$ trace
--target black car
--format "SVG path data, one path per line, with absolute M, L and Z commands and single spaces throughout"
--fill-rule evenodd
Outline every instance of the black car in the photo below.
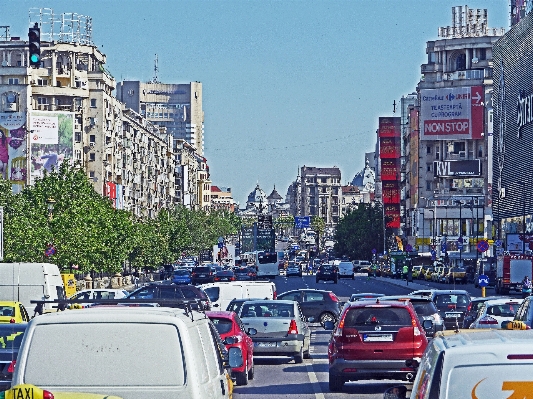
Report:
M 482 306 L 487 300 L 507 298 L 502 296 L 491 296 L 487 297 L 479 297 L 471 298 L 471 308 L 467 311 L 463 320 L 462 328 L 466 329 L 470 327 L 474 320 L 476 320 L 478 312 Z
M 316 283 L 319 283 L 319 281 L 333 281 L 336 285 L 338 282 L 338 267 L 332 264 L 327 263 L 325 264 L 320 265 L 316 272 Z
M 301 289 L 299 290 L 294 290 L 283 293 L 277 296 L 277 300 L 293 300 L 298 302 L 305 317 L 312 317 L 319 322 L 324 326 L 325 321 L 332 321 L 334 324 L 338 319 L 342 308 L 342 304 L 336 295 L 331 291 L 311 289 Z
M 210 266 L 197 266 L 192 269 L 191 280 L 192 284 L 194 285 L 206 283 L 210 283 L 214 282 L 215 273 Z
M 461 328 L 467 311 L 471 308 L 471 298 L 468 292 L 464 290 L 434 290 L 431 295 L 431 299 L 435 304 L 440 314 L 444 321 L 445 328 L 450 329 Z
M 234 281 L 236 280 L 234 272 L 231 270 L 225 269 L 216 272 L 214 277 L 214 281 L 219 282 L 225 282 Z
M 127 296 L 127 299 L 157 299 L 170 300 L 174 299 L 179 300 L 195 300 L 202 305 L 199 306 L 204 310 L 210 310 L 210 304 L 208 296 L 200 288 L 190 285 L 176 285 L 172 284 L 170 285 L 151 283 L 137 289 Z M 174 305 L 171 303 L 163 305 L 167 307 L 179 307 L 179 304 Z M 193 304 L 192 308 L 197 310 L 198 306 Z
M 244 267 L 234 268 L 235 279 L 238 281 L 251 281 L 256 279 L 256 274 L 254 269 L 252 268 Z
M 27 327 L 27 323 L 6 323 L 4 324 L 0 324 L 0 391 L 5 391 L 9 389 L 11 385 L 11 381 L 18 353 L 24 333 Z

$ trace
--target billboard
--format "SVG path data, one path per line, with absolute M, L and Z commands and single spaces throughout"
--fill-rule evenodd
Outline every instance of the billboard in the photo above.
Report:
M 450 140 L 473 139 L 482 139 L 483 127 L 483 121 L 484 99 L 482 86 L 474 86 L 470 87 L 460 87 L 433 89 L 422 89 L 420 97 L 421 101 L 420 106 L 420 138 L 428 140 Z
M 413 198 L 414 203 L 418 203 L 419 170 L 419 129 L 418 110 L 413 108 L 409 110 L 410 138 L 410 159 L 408 167 L 411 173 L 410 180 L 410 185 L 409 189 L 410 193 L 410 198 Z
M 481 168 L 481 162 L 478 158 L 477 160 L 456 160 L 434 161 L 434 177 L 477 177 L 481 176 L 482 171 Z
M 385 221 L 387 229 L 388 228 L 400 228 L 400 204 L 386 204 L 384 207 Z
M 400 193 L 401 191 L 399 187 L 398 181 L 383 181 L 382 188 L 382 196 L 384 204 L 399 204 L 401 197 Z
M 380 138 L 380 159 L 400 158 L 401 154 L 400 143 L 400 138 L 392 138 L 387 137 L 383 138 Z
M 381 177 L 382 181 L 392 181 L 390 180 L 396 181 L 400 179 L 400 161 L 397 157 L 396 159 L 383 159 L 381 162 Z
M 379 137 L 401 137 L 401 117 L 379 117 L 379 128 L 378 133 Z
M 12 188 L 13 192 L 17 193 L 25 186 L 27 179 L 27 158 L 26 154 L 27 148 L 27 141 L 26 118 L 24 113 L 14 112 L 16 113 L 0 113 L 0 178 L 9 180 L 12 184 Z
M 35 179 L 42 178 L 45 172 L 57 171 L 60 166 L 64 161 L 73 161 L 74 125 L 74 113 L 68 112 L 42 111 L 31 111 L 29 118 L 30 122 L 30 153 L 31 157 L 30 178 L 30 184 L 34 183 Z

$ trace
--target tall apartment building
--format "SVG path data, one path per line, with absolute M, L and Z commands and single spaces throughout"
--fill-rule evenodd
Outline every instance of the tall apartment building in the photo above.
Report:
M 416 241 L 420 252 L 436 251 L 439 256 L 446 251 L 452 264 L 465 264 L 465 259 L 475 259 L 480 256 L 476 248 L 477 242 L 483 238 L 492 238 L 489 233 L 492 211 L 490 204 L 488 171 L 492 169 L 492 163 L 488 154 L 488 146 L 492 112 L 487 106 L 492 90 L 492 47 L 504 30 L 489 29 L 487 23 L 487 10 L 452 7 L 452 27 L 439 28 L 440 39 L 427 42 L 426 52 L 428 56 L 427 62 L 421 65 L 422 78 L 417 87 L 419 109 L 413 108 L 410 118 L 419 120 L 411 126 L 411 137 L 415 128 L 419 140 L 405 142 L 410 146 L 406 169 L 419 172 L 410 176 L 412 188 L 408 205 L 409 219 L 416 223 L 418 234 Z M 410 234 L 415 234 L 412 228 Z
M 1 166 L 2 177 L 11 181 L 15 192 L 43 175 L 43 171 L 58 167 L 61 162 L 69 160 L 83 165 L 96 191 L 111 198 L 117 208 L 128 209 L 136 215 L 154 217 L 160 208 L 176 203 L 175 176 L 176 170 L 172 139 L 157 126 L 133 110 L 127 108 L 112 95 L 116 85 L 113 77 L 105 68 L 106 56 L 92 43 L 90 30 L 70 31 L 62 16 L 56 16 L 61 26 L 58 32 L 52 31 L 50 25 L 41 25 L 41 63 L 39 68 L 30 68 L 28 56 L 28 42 L 20 37 L 10 37 L 6 28 L 6 35 L 0 38 L 0 123 L 2 153 Z M 90 27 L 90 21 L 79 21 L 81 26 Z M 196 173 L 192 191 L 197 192 Z
M 300 173 L 301 185 L 301 200 L 299 212 L 301 216 L 317 216 L 323 219 L 328 227 L 334 227 L 339 221 L 341 214 L 342 191 L 341 186 L 341 174 L 340 169 L 336 167 L 328 168 L 323 168 L 303 166 Z
M 117 98 L 128 107 L 132 109 L 170 135 L 176 140 L 181 139 L 186 141 L 195 148 L 199 155 L 204 156 L 204 113 L 202 107 L 202 85 L 199 81 L 186 84 L 166 84 L 158 82 L 123 81 L 117 84 Z

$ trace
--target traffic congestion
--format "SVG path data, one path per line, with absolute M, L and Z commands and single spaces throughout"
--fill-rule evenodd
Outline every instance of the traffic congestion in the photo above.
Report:
M 513 383 L 515 366 L 519 364 L 519 375 L 526 372 L 531 356 L 515 345 L 531 338 L 531 290 L 529 278 L 506 295 L 495 295 L 493 286 L 483 287 L 457 279 L 427 279 L 423 269 L 438 271 L 428 265 L 410 269 L 401 279 L 379 271 L 372 262 L 336 258 L 331 251 L 324 256 L 311 258 L 308 251 L 291 249 L 295 245 L 277 240 L 277 277 L 266 279 L 252 277 L 262 265 L 247 255 L 233 264 L 218 262 L 177 261 L 170 274 L 160 274 L 162 279 L 121 289 L 86 289 L 75 293 L 67 300 L 43 304 L 57 307 L 32 318 L 22 302 L 0 301 L 1 354 L 0 361 L 2 389 L 14 398 L 23 389 L 44 390 L 43 398 L 60 397 L 66 391 L 130 398 L 145 396 L 168 397 L 258 398 L 289 395 L 299 398 L 335 398 L 350 394 L 363 398 L 406 398 L 471 397 L 463 394 L 490 392 L 500 383 L 498 391 L 522 389 Z M 77 336 L 84 339 L 69 339 L 71 350 L 89 361 L 72 373 L 60 373 L 63 339 Z M 477 374 L 491 376 L 491 381 L 482 384 L 483 378 L 473 380 L 452 371 L 475 365 Z M 434 373 L 434 364 L 444 352 L 450 375 Z M 494 362 L 482 358 L 487 349 L 497 347 L 495 354 L 503 371 L 495 373 Z M 441 389 L 445 375 L 451 385 L 461 384 L 465 392 Z M 126 366 L 118 375 L 114 368 L 119 364 L 143 364 L 135 373 Z M 45 358 L 56 366 L 42 370 L 38 365 Z M 148 336 L 158 337 L 147 345 L 138 345 Z M 171 322 L 179 340 L 164 327 Z M 96 373 L 89 365 L 106 363 Z M 124 341 L 120 334 L 127 331 L 128 340 Z

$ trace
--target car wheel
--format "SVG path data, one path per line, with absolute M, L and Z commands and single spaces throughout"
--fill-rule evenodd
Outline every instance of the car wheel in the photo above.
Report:
M 334 279 L 334 284 L 337 284 L 338 283 L 338 279 Z
M 248 372 L 248 378 L 249 380 L 253 380 L 254 378 L 254 362 L 252 359 L 252 366 Z
M 247 361 L 243 372 L 236 373 L 236 381 L 239 386 L 248 384 L 248 380 L 249 378 L 247 368 L 248 370 L 248 364 Z
M 304 363 L 303 362 L 303 344 L 302 342 L 302 346 L 299 353 L 295 355 L 294 356 L 294 360 L 296 364 Z
M 355 279 L 355 275 L 353 273 L 351 277 L 353 281 Z
M 331 313 L 329 312 L 325 312 L 321 314 L 319 318 L 320 323 L 322 326 L 323 327 L 325 326 L 325 322 L 330 321 L 334 323 L 336 322 L 335 316 Z
M 341 391 L 344 384 L 344 380 L 340 377 L 333 375 L 330 372 L 329 377 L 329 390 L 333 392 L 336 392 Z

